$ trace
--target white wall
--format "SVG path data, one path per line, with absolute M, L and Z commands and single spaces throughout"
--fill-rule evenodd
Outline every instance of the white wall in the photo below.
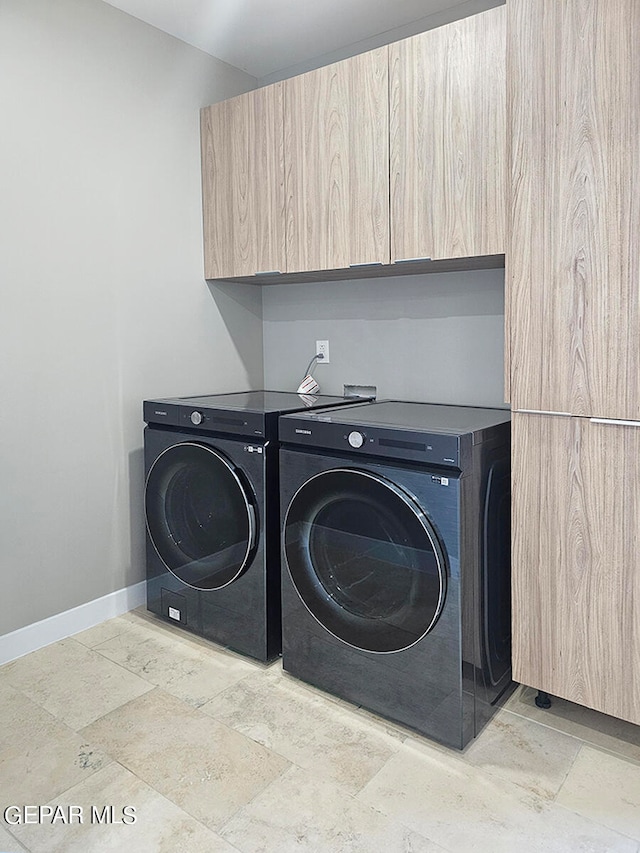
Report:
M 202 270 L 198 108 L 254 87 L 256 80 L 96 0 L 0 0 L 0 394 L 0 576 L 2 580 L 1 635 L 141 580 L 144 576 L 142 500 L 142 398 L 222 391 L 262 386 L 261 294 L 257 287 L 230 291 L 205 285 Z
M 295 390 L 314 351 L 316 340 L 330 340 L 330 365 L 319 365 L 313 372 L 324 393 L 342 394 L 344 384 L 377 385 L 378 397 L 486 406 L 503 406 L 504 269 L 333 282 L 269 286 L 263 289 L 265 386 Z

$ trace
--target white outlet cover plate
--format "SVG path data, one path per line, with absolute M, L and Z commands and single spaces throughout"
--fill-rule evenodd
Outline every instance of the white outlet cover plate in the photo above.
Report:
M 330 363 L 329 340 L 316 340 L 316 355 L 322 353 L 325 357 L 321 359 L 318 359 L 318 363 Z

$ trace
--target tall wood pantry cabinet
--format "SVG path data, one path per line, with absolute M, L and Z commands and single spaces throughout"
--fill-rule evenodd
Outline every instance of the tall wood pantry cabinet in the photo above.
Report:
M 640 724 L 640 53 L 640 2 L 630 0 L 508 0 L 508 96 L 512 152 L 510 250 L 507 257 L 510 342 L 510 390 L 513 418 L 513 600 L 514 678 L 525 684 Z
M 393 262 L 427 258 L 435 260 L 503 255 L 505 246 L 506 66 L 505 7 L 499 7 L 203 109 L 201 117 L 205 262 L 206 278 L 247 278 L 259 273 L 303 273 L 345 270 L 372 264 L 393 275 Z

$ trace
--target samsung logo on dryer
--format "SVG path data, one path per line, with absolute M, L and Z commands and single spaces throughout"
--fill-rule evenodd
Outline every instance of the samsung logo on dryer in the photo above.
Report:
M 295 431 L 296 434 L 312 435 L 312 431 L 307 429 L 300 429 L 296 428 Z

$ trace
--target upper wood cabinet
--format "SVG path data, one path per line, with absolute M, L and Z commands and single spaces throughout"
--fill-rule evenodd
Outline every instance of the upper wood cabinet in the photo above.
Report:
M 345 268 L 353 264 L 389 263 L 388 47 L 384 47 L 284 81 L 284 122 L 287 268 L 288 272 Z
M 493 256 L 504 254 L 505 180 L 505 12 L 502 6 L 435 30 L 374 50 L 209 107 L 202 111 L 202 139 L 205 270 L 206 278 L 251 277 L 258 272 L 309 273 L 377 265 L 376 273 L 395 274 L 391 261 L 425 258 L 465 266 L 496 265 Z
M 635 0 L 509 0 L 509 107 L 512 141 L 512 230 L 507 283 L 510 307 L 511 399 L 512 407 L 624 419 L 640 419 L 640 168 L 640 4 Z
M 505 252 L 506 65 L 506 14 L 502 6 L 390 45 L 391 261 L 425 256 L 434 259 L 500 254 Z
M 638 569 L 638 520 L 640 516 L 640 426 L 595 422 L 585 418 L 515 413 L 512 420 L 513 466 L 513 678 L 523 683 L 640 725 L 640 573 Z
M 205 278 L 220 278 L 253 275 L 257 272 L 286 270 L 285 250 L 283 124 L 282 83 L 278 83 L 210 106 L 201 110 L 201 135 Z

